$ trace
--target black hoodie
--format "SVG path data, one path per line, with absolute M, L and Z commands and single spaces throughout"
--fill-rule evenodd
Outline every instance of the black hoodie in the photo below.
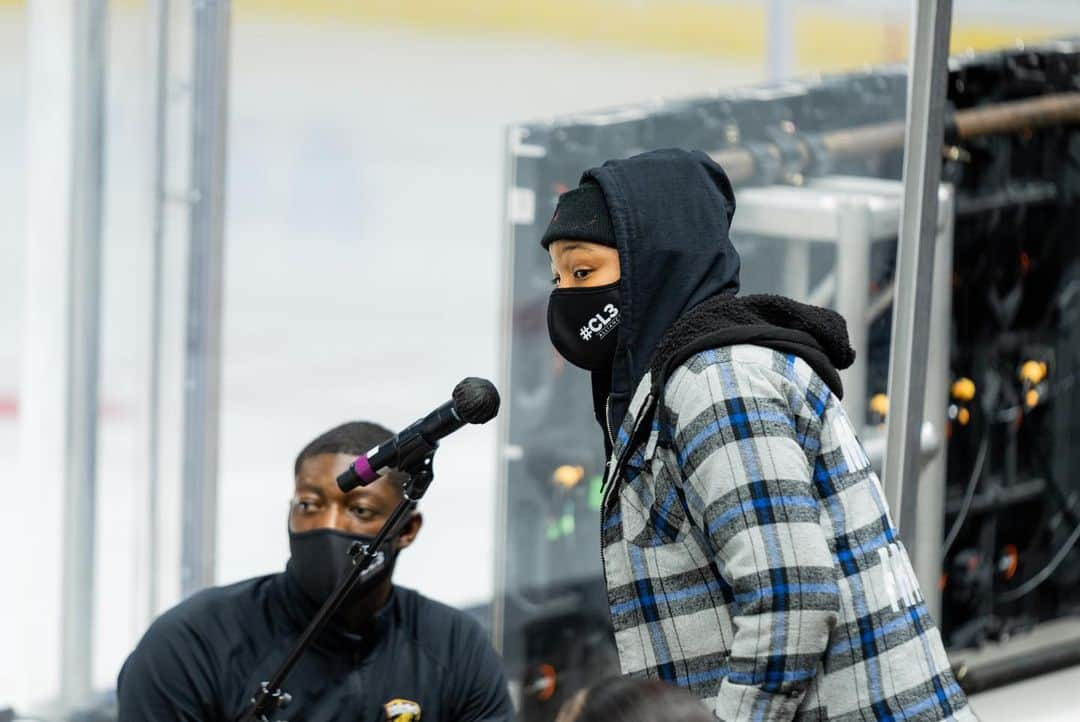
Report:
M 583 174 L 582 181 L 599 183 L 611 215 L 621 265 L 619 342 L 611 372 L 593 374 L 594 401 L 598 420 L 607 428 L 616 428 L 625 416 L 631 395 L 646 372 L 653 369 L 653 387 L 660 388 L 674 369 L 696 351 L 739 343 L 753 343 L 801 356 L 841 396 L 838 368 L 847 368 L 854 359 L 843 319 L 836 313 L 772 295 L 738 298 L 740 259 L 728 235 L 736 204 L 731 184 L 722 168 L 703 152 L 665 149 L 606 163 Z

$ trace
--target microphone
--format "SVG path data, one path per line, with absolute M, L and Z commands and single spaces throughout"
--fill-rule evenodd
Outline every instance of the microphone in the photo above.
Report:
M 485 424 L 497 415 L 500 404 L 500 397 L 494 385 L 486 379 L 468 377 L 457 384 L 452 393 L 452 398 L 390 439 L 357 458 L 349 468 L 337 477 L 337 484 L 343 492 L 372 483 L 390 469 L 399 468 L 420 460 L 437 447 L 439 440 L 468 424 Z

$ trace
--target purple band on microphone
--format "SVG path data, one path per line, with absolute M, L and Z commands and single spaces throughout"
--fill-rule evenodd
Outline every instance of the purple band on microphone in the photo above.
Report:
M 365 485 L 374 482 L 379 478 L 377 473 L 373 470 L 367 457 L 365 456 L 360 456 L 355 461 L 353 465 L 354 472 L 358 475 Z

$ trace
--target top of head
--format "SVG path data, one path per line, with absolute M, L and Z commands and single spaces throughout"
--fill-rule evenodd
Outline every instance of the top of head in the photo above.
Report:
M 453 390 L 452 397 L 454 407 L 460 419 L 466 423 L 473 424 L 483 424 L 495 417 L 498 412 L 500 404 L 500 396 L 494 385 L 489 380 L 470 377 L 461 381 Z

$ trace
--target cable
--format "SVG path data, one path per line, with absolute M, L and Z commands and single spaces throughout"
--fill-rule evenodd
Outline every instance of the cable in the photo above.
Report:
M 1018 587 L 995 596 L 998 602 L 1008 602 L 1015 601 L 1029 594 L 1046 581 L 1057 569 L 1080 539 L 1080 523 L 1077 523 L 1070 535 L 1055 555 L 1042 569 Z M 1077 381 L 1079 372 L 1073 372 L 1060 379 L 1052 386 L 1053 390 L 1046 398 L 1061 396 L 1063 391 L 1070 389 Z M 1064 511 L 1075 519 L 1076 515 L 1067 497 L 1064 501 Z M 1036 455 L 1045 465 L 1048 454 L 1041 453 Z M 1044 470 L 1047 475 L 1047 480 L 1052 479 L 1048 464 Z
M 972 474 L 968 482 L 963 500 L 955 520 L 947 535 L 942 552 L 942 556 L 947 554 L 955 541 L 963 525 L 970 510 L 974 495 L 978 485 L 989 449 L 989 430 L 984 435 L 976 458 Z
M 1080 372 L 1073 372 L 1051 384 L 1051 390 L 1044 396 L 1040 396 L 1039 405 L 1044 406 L 1063 395 L 1075 385 L 1080 377 Z M 1031 410 L 1021 405 L 1014 405 L 997 410 L 993 420 L 997 423 L 1010 423 L 1016 420 L 1016 415 Z
M 1080 524 L 1078 524 L 1058 552 L 1045 567 L 1020 586 L 996 596 L 998 601 L 1005 602 L 1015 601 L 1030 593 L 1048 579 L 1055 571 L 1075 545 L 1080 536 Z

